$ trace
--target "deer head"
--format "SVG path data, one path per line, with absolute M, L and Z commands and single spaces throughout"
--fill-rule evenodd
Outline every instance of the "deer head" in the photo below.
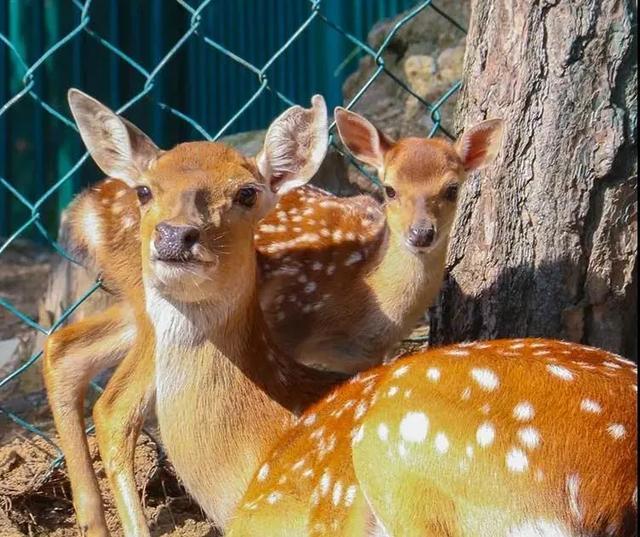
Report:
M 454 144 L 442 139 L 405 138 L 395 142 L 362 116 L 342 108 L 336 108 L 335 119 L 339 134 L 344 144 L 358 160 L 376 169 L 383 184 L 388 225 L 393 233 L 403 238 L 408 248 L 418 253 L 426 252 L 447 241 L 454 220 L 459 190 L 469 172 L 485 167 L 493 161 L 501 144 L 504 121 L 497 119 L 485 121 L 467 130 Z
M 232 301 L 235 291 L 244 287 L 238 275 L 245 268 L 255 270 L 253 235 L 256 224 L 275 204 L 280 195 L 310 180 L 322 162 L 327 148 L 327 114 L 322 96 L 314 96 L 311 109 L 293 106 L 280 115 L 268 129 L 263 149 L 256 159 L 247 159 L 234 149 L 220 143 L 196 142 L 180 144 L 168 151 L 162 151 L 138 128 L 97 101 L 73 88 L 69 93 L 69 103 L 83 140 L 91 155 L 103 172 L 126 183 L 136 191 L 140 206 L 143 273 L 146 288 L 150 286 L 165 296 L 184 302 L 221 300 Z

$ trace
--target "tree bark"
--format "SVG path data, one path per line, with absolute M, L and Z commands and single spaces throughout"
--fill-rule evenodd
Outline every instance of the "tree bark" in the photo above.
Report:
M 432 315 L 432 339 L 434 343 L 472 339 L 529 336 L 557 337 L 601 347 L 636 359 L 637 355 L 637 122 L 637 5 L 629 0 L 473 0 L 465 64 L 466 78 L 458 109 L 458 127 L 469 126 L 485 118 L 503 117 L 506 122 L 505 140 L 495 165 L 469 179 L 461 203 L 448 259 L 449 272 L 439 303 Z

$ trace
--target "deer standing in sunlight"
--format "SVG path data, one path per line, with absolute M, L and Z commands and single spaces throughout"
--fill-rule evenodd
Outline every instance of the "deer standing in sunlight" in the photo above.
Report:
M 258 292 L 269 324 L 281 348 L 293 349 L 292 358 L 312 364 L 350 372 L 379 362 L 411 327 L 439 289 L 458 190 L 468 171 L 483 167 L 494 158 L 501 138 L 501 121 L 487 121 L 467 131 L 455 146 L 438 140 L 411 139 L 393 143 L 362 117 L 338 108 L 335 119 L 344 142 L 362 161 L 375 166 L 385 176 L 387 201 L 383 212 L 369 196 L 341 199 L 309 186 L 288 192 L 262 222 L 255 236 L 263 282 Z M 129 364 L 116 373 L 94 411 L 98 427 L 98 440 L 106 436 L 99 431 L 107 429 L 108 455 L 114 468 L 131 468 L 132 453 L 144 413 L 151 402 L 154 388 L 154 354 L 149 341 L 132 349 L 137 334 L 151 338 L 151 328 L 146 324 L 140 246 L 140 211 L 153 197 L 148 185 L 108 179 L 81 194 L 69 210 L 67 226 L 76 255 L 91 262 L 100 271 L 106 287 L 121 300 L 106 311 L 54 333 L 47 342 L 44 364 L 47 389 L 68 468 L 79 525 L 88 528 L 105 528 L 102 504 L 84 432 L 83 402 L 89 380 L 102 369 L 120 362 L 129 351 Z M 107 174 L 125 178 L 141 173 L 163 154 L 141 131 L 120 117 L 121 136 L 128 140 L 129 161 L 103 167 L 104 159 L 120 155 L 98 139 L 100 125 L 82 120 L 94 113 L 110 119 L 113 113 L 77 92 L 71 92 L 71 105 L 88 146 Z M 136 488 L 130 470 L 119 475 L 116 490 L 128 490 L 115 496 L 121 513 L 131 514 L 124 527 L 141 524 L 140 512 L 129 509 Z M 310 161 L 288 185 L 291 189 L 312 176 L 326 148 L 317 138 Z M 303 117 L 314 124 L 301 133 L 327 134 L 323 101 L 315 98 L 313 112 Z M 228 156 L 215 144 L 200 144 L 200 151 L 213 150 L 208 166 Z M 301 112 L 297 107 L 278 120 L 270 132 L 272 136 Z M 137 393 L 135 405 L 122 393 Z M 185 165 L 178 163 L 176 173 L 181 173 Z M 308 147 L 292 144 L 292 150 Z M 220 257 L 227 253 L 218 245 Z

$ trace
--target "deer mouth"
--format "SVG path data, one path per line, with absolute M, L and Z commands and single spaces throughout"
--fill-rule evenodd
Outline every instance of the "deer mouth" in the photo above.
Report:
M 153 271 L 158 279 L 166 284 L 177 281 L 183 281 L 186 277 L 202 279 L 209 279 L 212 270 L 217 266 L 217 259 L 211 260 L 204 260 L 191 257 L 187 259 L 181 259 L 157 257 L 152 260 Z
M 405 245 L 408 250 L 413 253 L 417 255 L 425 255 L 429 253 L 435 249 L 438 245 L 440 241 L 438 236 L 430 245 L 426 246 L 418 246 L 413 243 L 409 239 L 405 239 Z

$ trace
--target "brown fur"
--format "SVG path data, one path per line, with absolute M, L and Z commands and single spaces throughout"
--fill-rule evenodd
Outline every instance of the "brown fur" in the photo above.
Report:
M 635 365 L 607 352 L 570 343 L 533 339 L 479 342 L 419 352 L 382 367 L 362 373 L 305 412 L 294 427 L 280 439 L 255 476 L 228 531 L 228 537 L 292 535 L 338 535 L 363 537 L 371 534 L 360 529 L 373 517 L 392 535 L 418 536 L 489 537 L 500 535 L 634 535 L 637 518 L 637 399 L 637 370 Z M 483 424 L 491 424 L 496 436 L 481 444 L 477 432 Z M 424 416 L 424 427 L 401 425 L 410 412 Z M 472 377 L 475 369 L 495 374 L 483 386 Z M 509 453 L 516 448 L 526 459 L 510 462 Z M 531 414 L 516 411 L 524 401 L 531 405 Z

